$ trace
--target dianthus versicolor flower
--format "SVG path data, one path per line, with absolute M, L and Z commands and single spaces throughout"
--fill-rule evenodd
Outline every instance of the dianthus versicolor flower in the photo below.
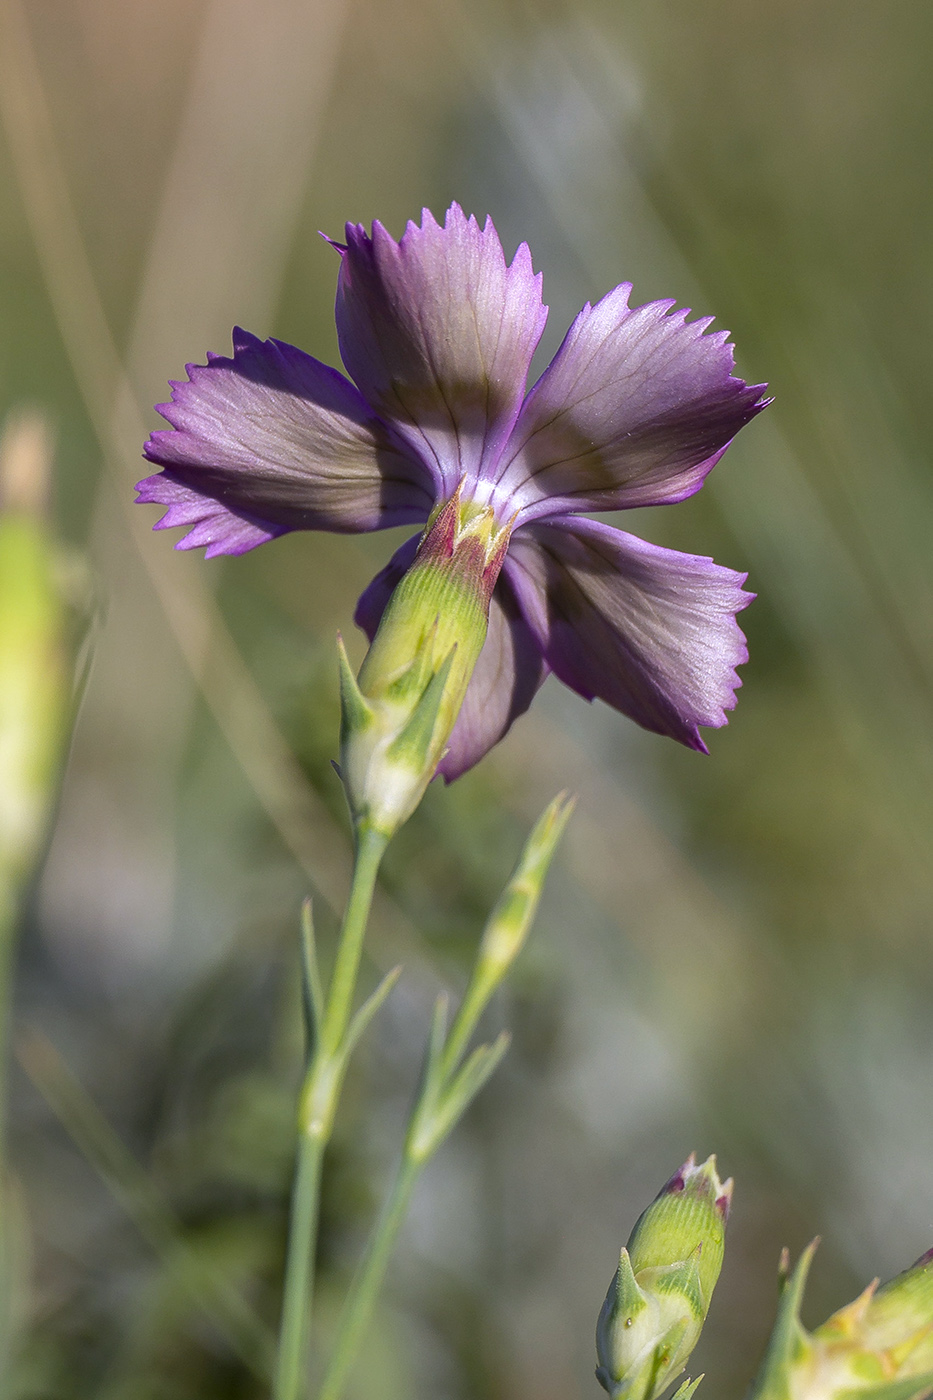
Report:
M 156 528 L 189 527 L 176 548 L 206 547 L 206 555 L 240 554 L 293 529 L 363 532 L 407 524 L 432 526 L 403 545 L 360 598 L 355 618 L 372 640 L 391 596 L 417 559 L 449 557 L 466 540 L 473 549 L 474 581 L 488 623 L 469 659 L 460 645 L 462 681 L 437 767 L 450 780 L 475 764 L 525 711 L 549 670 L 587 699 L 600 698 L 644 726 L 705 752 L 698 726 L 722 726 L 739 682 L 734 668 L 748 657 L 735 614 L 749 601 L 743 576 L 705 559 L 658 547 L 583 514 L 680 501 L 697 491 L 738 430 L 765 406 L 761 388 L 735 378 L 729 337 L 664 300 L 633 309 L 627 283 L 580 311 L 550 365 L 527 393 L 525 380 L 548 313 L 525 243 L 509 265 L 491 220 L 481 227 L 454 203 L 441 227 L 428 212 L 396 242 L 382 226 L 348 225 L 340 256 L 336 317 L 340 352 L 350 379 L 293 346 L 234 331 L 232 358 L 210 355 L 206 366 L 192 366 L 160 411 L 172 427 L 152 434 L 144 454 L 163 470 L 140 483 L 138 500 L 169 507 Z

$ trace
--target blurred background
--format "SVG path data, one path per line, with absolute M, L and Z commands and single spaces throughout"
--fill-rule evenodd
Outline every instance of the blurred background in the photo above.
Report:
M 527 238 L 551 308 L 541 368 L 579 306 L 628 278 L 637 302 L 669 295 L 732 330 L 744 378 L 769 381 L 777 402 L 739 438 L 698 497 L 624 522 L 647 538 L 748 570 L 759 599 L 744 616 L 751 652 L 737 711 L 702 759 L 551 683 L 504 744 L 450 790 L 437 785 L 389 851 L 364 980 L 400 959 L 407 970 L 355 1063 L 325 1179 L 320 1346 L 393 1164 L 437 988 L 461 988 L 479 929 L 539 809 L 565 785 L 580 796 L 533 938 L 495 1015 L 516 1034 L 507 1062 L 424 1178 L 354 1390 L 355 1400 L 595 1400 L 593 1326 L 619 1250 L 639 1211 L 693 1148 L 738 1178 L 725 1269 L 691 1374 L 707 1371 L 704 1393 L 734 1400 L 750 1381 L 773 1317 L 778 1250 L 823 1234 L 807 1307 L 810 1324 L 933 1244 L 933 589 L 931 151 L 933 10 L 915 0 L 348 0 L 2 0 L 0 7 L 0 417 L 28 412 L 46 425 L 61 575 L 83 687 L 56 814 L 20 927 L 11 1149 L 21 1214 L 20 1338 L 7 1393 L 32 1400 L 261 1397 L 263 1339 L 277 1315 L 301 1041 L 296 945 L 300 900 L 312 893 L 326 951 L 349 876 L 347 825 L 336 775 L 335 630 L 350 632 L 355 597 L 404 536 L 291 535 L 230 563 L 173 553 L 153 508 L 130 505 L 144 434 L 183 363 L 228 350 L 234 322 L 338 362 L 332 312 L 337 258 L 316 233 L 379 217 L 397 237 L 423 205 L 492 214 L 509 254 Z M 227 1303 L 206 1307 L 204 1279 L 224 1281 Z

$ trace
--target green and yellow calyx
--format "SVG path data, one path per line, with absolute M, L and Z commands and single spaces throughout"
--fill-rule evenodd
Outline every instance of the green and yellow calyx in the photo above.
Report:
M 792 1273 L 785 1254 L 781 1266 L 782 1290 L 777 1319 L 765 1357 L 752 1389 L 750 1400 L 921 1400 L 933 1392 L 933 1251 L 929 1251 L 913 1266 L 880 1288 L 876 1279 L 862 1294 L 810 1333 L 800 1322 L 800 1305 L 817 1241 L 813 1242 L 802 1254 Z
M 485 640 L 491 595 L 508 546 L 511 524 L 500 525 L 491 509 L 462 498 L 461 488 L 431 515 L 414 560 L 393 593 L 359 673 L 354 679 L 341 642 L 341 773 L 356 831 L 367 826 L 388 838 L 414 812 L 444 753 Z

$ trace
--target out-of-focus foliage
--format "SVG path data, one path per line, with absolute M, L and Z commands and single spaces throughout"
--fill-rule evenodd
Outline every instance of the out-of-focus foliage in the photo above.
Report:
M 56 576 L 56 550 L 43 515 L 51 455 L 43 421 L 36 416 L 10 420 L 0 438 L 0 709 L 0 888 L 11 902 L 35 858 L 56 781 L 67 699 L 63 641 L 65 608 Z
M 499 0 L 2 0 L 0 7 L 0 415 L 29 402 L 53 417 L 59 443 L 54 501 L 61 534 L 90 555 L 102 619 L 55 832 L 22 929 L 13 1157 L 31 1240 L 31 1289 L 13 1395 L 149 1400 L 261 1395 L 267 1329 L 275 1323 L 300 1047 L 297 908 L 310 889 L 325 953 L 348 876 L 347 820 L 333 770 L 338 728 L 334 634 L 401 537 L 287 537 L 228 564 L 175 555 L 130 498 L 144 432 L 182 363 L 228 347 L 233 323 L 290 340 L 332 363 L 335 256 L 316 232 L 379 216 L 396 234 L 422 204 L 491 213 L 507 245 L 528 238 L 552 309 L 542 361 L 582 302 L 630 278 L 637 301 L 672 295 L 733 330 L 745 378 L 770 380 L 777 402 L 731 449 L 700 496 L 636 523 L 646 537 L 748 569 L 760 600 L 744 615 L 752 653 L 735 717 L 703 760 L 549 685 L 500 750 L 449 790 L 436 785 L 390 849 L 370 950 L 369 982 L 398 959 L 407 968 L 352 1076 L 325 1182 L 323 1342 L 398 1148 L 436 990 L 461 987 L 477 934 L 537 811 L 564 785 L 580 802 L 504 1017 L 517 1031 L 507 1062 L 422 1181 L 375 1336 L 354 1384 L 356 1396 L 594 1397 L 592 1328 L 618 1246 L 671 1161 L 713 1150 L 738 1183 L 725 1268 L 692 1367 L 729 1400 L 747 1386 L 772 1324 L 776 1256 L 822 1231 L 825 1255 L 809 1301 L 818 1318 L 928 1245 L 933 1224 L 933 952 L 933 659 L 930 179 L 932 12 L 918 0 L 853 5 L 842 0 Z

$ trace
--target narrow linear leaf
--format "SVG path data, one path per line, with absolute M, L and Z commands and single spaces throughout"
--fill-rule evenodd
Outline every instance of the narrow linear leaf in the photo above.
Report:
M 324 994 L 317 955 L 312 902 L 308 897 L 302 904 L 301 927 L 301 939 L 304 1006 L 308 1055 L 313 1054 L 324 1012 Z
M 437 1079 L 437 1068 L 441 1061 L 444 1053 L 449 1005 L 449 998 L 447 992 L 441 992 L 435 1002 L 425 1062 L 424 1077 L 424 1084 L 429 1085 Z
M 402 965 L 397 965 L 384 976 L 376 988 L 355 1013 L 348 1029 L 343 1048 L 343 1056 L 349 1057 L 375 1016 L 398 981 L 402 971 Z
M 439 1102 L 410 1142 L 410 1154 L 422 1162 L 432 1155 L 453 1128 L 496 1069 L 506 1053 L 511 1040 L 510 1034 L 504 1030 L 492 1045 L 483 1045 L 474 1050 L 455 1077 L 444 1088 Z
M 672 1400 L 691 1400 L 694 1393 L 704 1377 L 702 1373 L 694 1379 L 687 1379 L 680 1385 L 673 1395 Z
M 561 837 L 575 806 L 575 799 L 562 791 L 547 807 L 530 834 L 505 889 L 497 901 L 484 928 L 471 978 L 445 1046 L 443 1061 L 444 1075 L 451 1075 L 461 1059 L 481 1017 L 524 946 L 539 904 L 545 878 Z

